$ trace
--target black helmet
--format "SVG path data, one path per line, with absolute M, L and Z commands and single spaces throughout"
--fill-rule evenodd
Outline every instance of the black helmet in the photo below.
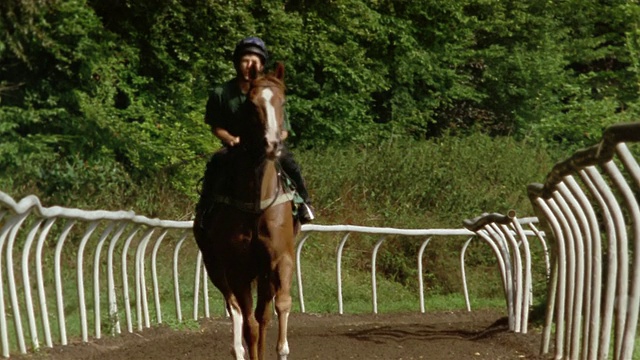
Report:
M 237 64 L 241 57 L 249 53 L 257 55 L 261 57 L 264 66 L 268 60 L 268 52 L 265 43 L 260 38 L 256 37 L 247 37 L 239 42 L 236 46 L 233 55 L 233 60 L 234 64 Z

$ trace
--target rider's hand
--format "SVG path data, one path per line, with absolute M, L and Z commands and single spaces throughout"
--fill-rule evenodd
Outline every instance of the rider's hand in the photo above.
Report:
M 233 137 L 226 143 L 231 147 L 232 147 L 240 143 L 240 138 L 238 137 Z

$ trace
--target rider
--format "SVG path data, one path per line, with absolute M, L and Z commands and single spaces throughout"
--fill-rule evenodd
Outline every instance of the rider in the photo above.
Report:
M 233 55 L 233 62 L 236 73 L 236 77 L 215 88 L 209 98 L 206 106 L 205 121 L 211 128 L 214 135 L 221 141 L 225 148 L 215 153 L 207 165 L 201 199 L 201 203 L 207 200 L 208 187 L 216 183 L 210 178 L 216 174 L 220 168 L 223 155 L 227 150 L 241 143 L 242 139 L 238 136 L 242 105 L 245 101 L 250 85 L 250 69 L 256 62 L 259 73 L 263 71 L 268 58 L 268 52 L 265 44 L 259 37 L 249 37 L 242 40 L 236 45 Z M 293 158 L 292 154 L 285 147 L 279 160 L 284 172 L 291 178 L 297 191 L 304 202 L 298 210 L 298 218 L 302 224 L 312 221 L 314 217 L 310 199 L 298 165 Z M 289 122 L 285 120 L 285 127 L 281 135 L 283 140 L 287 138 L 290 129 Z

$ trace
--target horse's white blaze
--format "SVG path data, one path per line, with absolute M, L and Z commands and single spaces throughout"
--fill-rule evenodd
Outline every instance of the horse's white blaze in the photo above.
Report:
M 237 360 L 244 360 L 244 349 L 242 339 L 242 331 L 243 317 L 240 311 L 233 306 L 229 306 L 231 311 L 232 324 L 233 338 L 233 354 Z
M 277 134 L 278 130 L 278 126 L 276 114 L 275 109 L 271 103 L 271 100 L 273 96 L 273 92 L 267 88 L 262 91 L 262 96 L 265 101 L 267 119 L 266 140 L 270 143 L 276 142 L 278 139 Z

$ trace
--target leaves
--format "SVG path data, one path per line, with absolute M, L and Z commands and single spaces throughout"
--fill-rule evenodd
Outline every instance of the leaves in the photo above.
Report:
M 0 165 L 13 169 L 28 183 L 34 174 L 49 174 L 63 189 L 94 181 L 115 181 L 111 178 L 80 176 L 83 172 L 112 171 L 124 182 L 154 178 L 161 172 L 172 185 L 192 195 L 206 158 L 219 145 L 203 122 L 204 107 L 210 88 L 235 76 L 230 59 L 236 42 L 247 35 L 258 35 L 268 43 L 272 60 L 285 61 L 289 112 L 293 128 L 290 144 L 303 148 L 319 148 L 336 143 L 375 145 L 390 139 L 427 138 L 480 131 L 496 135 L 527 137 L 574 147 L 591 142 L 606 124 L 636 118 L 640 109 L 640 41 L 639 24 L 640 4 L 619 0 L 602 3 L 499 0 L 420 1 L 360 0 L 304 1 L 117 0 L 5 0 L 0 3 Z

